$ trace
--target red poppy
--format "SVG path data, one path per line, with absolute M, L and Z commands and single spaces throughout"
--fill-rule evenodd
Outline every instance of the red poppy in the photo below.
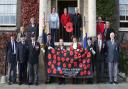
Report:
M 51 53 L 55 54 L 53 53 L 55 53 L 55 49 L 52 48 L 51 51 Z
M 59 73 L 62 74 L 63 74 L 62 70 L 59 70 Z
M 56 60 L 53 60 L 53 63 L 56 64 Z
M 52 64 L 51 67 L 53 69 L 56 67 Z
M 48 67 L 47 71 L 50 75 L 51 72 L 51 69 L 49 68 Z
M 72 67 L 71 64 L 68 64 L 68 68 L 71 68 Z
M 52 64 L 50 60 L 48 63 L 49 66 Z
M 60 57 L 57 57 L 57 60 L 60 61 L 61 60 Z
M 77 55 L 74 55 L 74 59 L 77 59 L 78 58 Z
M 87 68 L 86 63 L 85 65 L 84 63 L 83 67 L 86 71 Z
M 85 51 L 85 54 L 89 53 L 88 52 L 87 48 Z
M 88 71 L 88 75 L 91 75 L 91 73 L 92 72 Z
M 89 59 L 87 59 L 87 63 L 90 63 L 91 60 Z
M 67 55 L 66 53 L 63 54 L 65 58 Z
M 85 58 L 84 60 L 83 58 L 83 64 L 87 63 L 86 62 Z
M 83 66 L 82 62 L 81 64 L 80 62 L 79 67 L 82 68 Z
M 59 53 L 61 52 L 57 52 L 57 55 L 61 54 Z
M 57 48 L 58 51 L 60 51 L 60 48 Z
M 85 54 L 82 54 L 82 58 L 85 58 Z
M 77 62 L 74 62 L 74 67 L 77 67 Z
M 82 75 L 84 74 L 81 70 L 80 75 L 80 76 L 84 76 Z
M 70 56 L 74 55 L 73 54 L 73 51 L 70 51 Z
M 71 59 L 70 61 L 71 65 L 73 63 L 73 59 Z
M 53 69 L 53 74 L 56 74 L 57 70 L 56 72 L 56 69 Z
M 66 68 L 66 64 L 64 63 L 63 62 L 63 67 Z
M 59 67 L 61 63 L 59 62 L 57 64 Z
M 81 58 L 81 54 L 78 54 L 78 58 Z
M 78 53 L 79 52 L 75 50 L 74 52 L 77 56 Z
M 80 49 L 81 54 L 83 51 L 83 49 Z
M 53 55 L 53 59 L 56 60 L 56 55 Z
M 61 53 L 63 54 L 64 53 L 62 49 Z
M 89 51 L 87 54 L 87 57 L 91 58 L 89 57 L 91 57 L 91 53 Z
M 65 58 L 63 57 L 61 59 L 63 63 L 65 60 Z
M 50 54 L 48 54 L 48 59 L 51 59 L 52 55 Z
M 91 65 L 89 64 L 88 63 L 87 68 L 90 68 Z
M 69 60 L 69 58 L 66 58 L 67 63 Z
M 86 69 L 85 71 L 84 69 L 84 75 L 88 74 L 87 73 Z
M 65 54 L 67 51 L 67 50 L 63 50 Z

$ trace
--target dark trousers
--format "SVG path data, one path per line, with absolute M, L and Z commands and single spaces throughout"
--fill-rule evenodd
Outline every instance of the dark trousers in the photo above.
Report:
M 96 78 L 98 83 L 101 82 L 103 82 L 104 76 L 104 62 L 96 62 Z
M 51 31 L 52 41 L 55 42 L 56 37 L 56 33 L 57 29 L 51 29 Z
M 27 83 L 27 62 L 22 62 L 24 63 L 18 63 L 19 73 L 19 82 L 23 83 Z
M 75 27 L 74 25 L 73 35 L 77 37 L 77 39 L 79 39 L 80 41 L 81 35 L 80 27 L 75 26 L 77 27 Z
M 28 63 L 28 73 L 29 83 L 34 83 L 38 82 L 38 63 L 34 64 L 30 63 Z
M 16 82 L 16 66 L 17 64 L 15 58 L 16 60 L 16 56 L 14 54 L 13 56 L 13 60 L 15 60 L 15 62 L 12 62 L 8 63 L 8 82 Z

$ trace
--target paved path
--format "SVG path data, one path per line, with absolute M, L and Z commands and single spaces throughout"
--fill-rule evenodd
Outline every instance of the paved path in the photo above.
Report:
M 41 84 L 37 86 L 31 85 L 32 86 L 24 85 L 14 85 L 0 84 L 0 89 L 128 89 L 128 83 L 122 83 L 118 84 L 117 85 L 115 84 L 92 84 L 88 85 L 90 84 L 85 84 L 73 85 L 69 84 L 63 85 L 52 84 L 44 85 L 46 84 Z

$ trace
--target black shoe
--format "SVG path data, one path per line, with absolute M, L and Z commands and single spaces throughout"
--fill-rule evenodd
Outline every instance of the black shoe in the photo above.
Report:
M 22 85 L 22 82 L 17 83 L 20 85 Z
M 11 82 L 8 82 L 8 85 L 11 85 Z
M 116 81 L 114 81 L 114 84 L 118 84 L 118 82 Z
M 38 82 L 35 82 L 36 87 L 38 84 Z
M 34 83 L 30 82 L 29 81 L 28 85 L 32 85 Z
M 113 82 L 109 82 L 109 84 L 113 84 Z
M 49 81 L 45 81 L 45 84 L 49 84 L 51 82 Z

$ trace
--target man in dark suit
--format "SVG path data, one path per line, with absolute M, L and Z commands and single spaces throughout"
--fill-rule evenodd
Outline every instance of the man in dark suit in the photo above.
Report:
M 113 82 L 115 83 L 118 83 L 117 77 L 118 73 L 118 69 L 119 59 L 119 46 L 117 42 L 115 40 L 115 36 L 114 32 L 111 32 L 110 34 L 110 38 L 112 38 L 108 41 L 107 42 L 107 60 L 108 64 L 109 76 L 109 81 L 111 85 Z
M 107 41 L 110 40 L 110 33 L 114 31 L 110 28 L 110 22 L 107 21 L 105 24 L 104 35 L 103 37 L 105 38 L 103 39 Z
M 73 30 L 73 35 L 77 37 L 79 40 L 81 36 L 82 23 L 82 19 L 81 15 L 78 11 L 78 8 L 75 8 L 75 14 L 73 14 L 72 20 L 73 24 L 74 32 Z
M 29 81 L 29 85 L 33 84 L 34 82 L 36 86 L 37 84 L 38 86 L 38 72 L 39 60 L 40 48 L 40 44 L 37 42 L 35 37 L 33 35 L 31 38 L 31 43 L 29 45 L 29 53 L 28 57 L 29 55 L 28 64 L 28 71 Z
M 96 69 L 97 83 L 99 83 L 103 82 L 104 69 L 105 57 L 105 43 L 102 39 L 102 35 L 100 32 L 97 37 L 97 39 L 94 43 L 94 49 L 96 52 L 95 59 Z
M 25 43 L 25 38 L 26 37 L 22 36 L 20 38 L 21 41 L 18 43 L 17 52 L 17 58 L 19 73 L 19 85 L 21 85 L 23 83 L 27 83 L 27 68 L 28 54 L 28 46 L 26 42 Z
M 35 35 L 37 41 L 39 35 L 39 31 L 38 24 L 35 23 L 35 18 L 33 16 L 30 20 L 30 25 L 28 26 L 27 37 L 28 41 L 32 40 L 31 39 L 31 35 Z
M 10 38 L 10 41 L 7 43 L 6 48 L 6 52 L 7 60 L 6 60 L 8 63 L 8 84 L 10 85 L 12 83 L 16 83 L 16 67 L 17 63 L 16 60 L 17 50 L 16 52 L 17 48 L 17 42 L 16 42 L 14 34 L 12 34 Z

